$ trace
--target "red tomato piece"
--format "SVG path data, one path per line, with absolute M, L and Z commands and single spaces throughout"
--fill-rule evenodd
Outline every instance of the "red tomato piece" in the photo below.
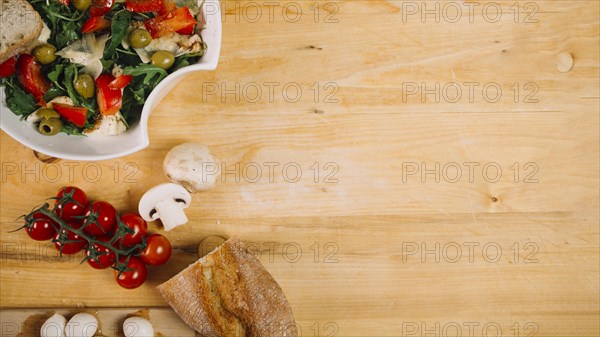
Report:
M 190 35 L 194 34 L 195 30 L 195 25 L 192 25 L 188 27 L 177 31 L 177 33 L 184 35 Z
M 111 27 L 111 20 L 105 18 L 101 16 L 94 16 L 87 20 L 83 25 L 82 29 L 82 33 L 91 33 L 107 29 Z
M 97 101 L 101 115 L 114 115 L 121 109 L 122 105 L 122 93 L 121 89 L 111 89 L 110 85 L 115 79 L 114 75 L 108 74 L 101 74 L 96 80 L 96 87 Z
M 147 245 L 145 249 L 141 252 L 140 258 L 144 263 L 148 265 L 155 266 L 161 265 L 165 263 L 170 259 L 172 251 L 172 247 L 170 242 L 165 236 L 158 234 L 154 234 L 149 237 L 147 241 Z
M 83 190 L 72 186 L 61 188 L 57 194 L 56 207 L 55 211 L 58 216 L 64 220 L 81 222 L 81 218 L 78 218 L 83 215 L 88 204 L 88 200 L 87 196 Z M 72 194 L 72 200 L 60 204 L 60 200 L 67 194 Z
M 115 278 L 118 284 L 122 287 L 128 289 L 133 289 L 138 287 L 142 285 L 145 281 L 147 277 L 147 269 L 145 265 L 141 260 L 133 256 L 129 258 L 126 266 L 127 270 L 123 272 L 119 275 L 119 273 L 116 269 L 114 272 Z M 124 257 L 119 260 L 121 263 L 125 263 L 126 259 Z
M 56 0 L 57 2 L 67 6 L 69 5 L 69 0 Z
M 16 67 L 19 81 L 26 91 L 32 95 L 37 102 L 43 101 L 43 97 L 50 88 L 51 86 L 44 78 L 41 72 L 41 67 L 32 55 L 28 54 L 22 54 L 17 61 Z
M 160 12 L 164 7 L 164 0 L 126 0 L 126 9 L 133 12 L 143 13 L 144 12 Z
M 61 117 L 79 127 L 84 127 L 86 123 L 87 119 L 88 109 L 84 107 L 78 107 L 65 104 L 56 103 L 52 103 L 53 109 L 61 115 Z
M 92 17 L 95 16 L 102 16 L 106 14 L 112 9 L 114 2 L 114 0 L 93 0 L 93 1 L 90 7 L 90 14 Z
M 143 238 L 147 235 L 147 225 L 146 221 L 142 219 L 139 215 L 131 213 L 121 215 L 120 221 L 126 226 L 134 231 L 133 233 L 127 233 L 123 238 L 119 240 L 121 245 L 124 247 L 131 247 L 136 245 L 142 242 Z
M 10 58 L 1 64 L 0 65 L 0 78 L 10 77 L 16 73 L 16 66 L 18 57 L 16 56 Z
M 58 241 L 54 242 L 56 249 L 60 251 L 63 254 L 75 254 L 81 251 L 87 244 L 86 240 L 75 233 L 64 229 L 58 233 L 54 236 L 54 240 L 58 240 L 60 237 L 65 235 L 69 242 L 64 243 L 64 244 Z M 78 225 L 74 223 L 69 223 L 72 227 L 76 228 Z
M 101 236 L 108 235 L 115 228 L 117 212 L 113 206 L 107 202 L 103 201 L 93 201 L 86 209 L 84 213 L 86 218 L 85 223 L 87 224 L 83 231 L 95 236 Z
M 124 88 L 131 83 L 133 79 L 133 75 L 120 75 L 108 85 L 109 88 L 115 90 L 119 89 L 119 90 Z
M 190 26 L 193 27 L 197 24 L 195 19 L 186 6 L 175 10 L 169 13 L 158 16 L 144 21 L 145 26 L 153 38 L 158 38 L 180 30 L 189 29 Z
M 96 269 L 105 269 L 113 265 L 116 260 L 116 253 L 107 247 L 111 238 L 107 237 L 100 237 L 95 239 L 97 240 L 106 243 L 106 244 L 95 243 L 86 250 L 86 254 L 89 258 L 92 254 L 92 249 L 97 253 L 97 257 L 88 259 L 87 261 L 90 266 Z

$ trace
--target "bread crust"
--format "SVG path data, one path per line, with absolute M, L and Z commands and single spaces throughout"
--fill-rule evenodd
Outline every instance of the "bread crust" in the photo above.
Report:
M 297 329 L 291 308 L 281 288 L 269 273 L 238 238 L 231 238 L 218 248 L 157 288 L 167 302 L 184 321 L 203 336 L 213 337 L 298 337 Z
M 0 41 L 0 63 L 4 62 L 10 58 L 26 50 L 27 46 L 39 37 L 43 28 L 43 23 L 40 15 L 26 0 L 2 0 L 0 10 Z

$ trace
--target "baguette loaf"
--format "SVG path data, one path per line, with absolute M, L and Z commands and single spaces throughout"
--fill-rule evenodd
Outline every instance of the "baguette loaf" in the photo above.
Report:
M 262 265 L 240 240 L 232 238 L 209 254 L 187 268 L 171 279 L 159 286 L 158 289 L 167 302 L 184 321 L 204 337 L 297 337 L 298 333 L 290 305 L 278 284 Z
M 37 39 L 41 32 L 43 27 L 42 20 L 40 16 L 28 2 L 24 0 L 1 0 L 0 15 L 0 63 L 2 63 L 11 57 L 18 54 L 24 50 L 29 44 Z

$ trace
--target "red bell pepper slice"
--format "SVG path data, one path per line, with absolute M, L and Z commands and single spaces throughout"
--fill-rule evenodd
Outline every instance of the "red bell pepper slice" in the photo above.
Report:
M 183 7 L 175 10 L 175 11 L 149 19 L 144 21 L 145 26 L 153 38 L 158 38 L 180 30 L 188 29 L 196 25 L 196 21 L 195 19 L 187 7 Z
M 195 25 L 191 25 L 188 27 L 177 31 L 177 33 L 184 35 L 190 35 L 194 34 L 195 30 Z
M 111 27 L 111 20 L 105 18 L 101 16 L 94 16 L 87 20 L 83 25 L 82 29 L 82 33 L 91 33 L 107 29 Z
M 125 6 L 127 10 L 140 13 L 147 12 L 161 12 L 164 8 L 164 0 L 127 0 Z
M 41 72 L 41 67 L 32 55 L 28 54 L 22 54 L 17 61 L 16 68 L 19 81 L 26 91 L 32 95 L 37 102 L 43 102 L 43 97 L 47 91 L 52 87 L 44 78 Z
M 52 108 L 57 112 L 66 120 L 81 128 L 85 126 L 87 119 L 88 109 L 84 107 L 78 107 L 65 104 L 56 103 L 52 103 Z
M 131 83 L 133 79 L 133 75 L 120 75 L 114 80 L 110 83 L 108 85 L 109 88 L 115 90 L 124 88 Z
M 0 65 L 0 78 L 9 77 L 16 73 L 16 66 L 18 57 L 16 56 L 15 56 L 8 59 Z
M 114 115 L 121 109 L 122 105 L 122 93 L 121 89 L 111 89 L 110 84 L 117 79 L 110 74 L 101 74 L 96 80 L 96 97 L 100 112 L 103 115 Z
M 114 0 L 93 0 L 92 4 L 90 8 L 90 14 L 92 17 L 97 16 L 102 16 L 106 14 L 112 9 L 114 2 Z

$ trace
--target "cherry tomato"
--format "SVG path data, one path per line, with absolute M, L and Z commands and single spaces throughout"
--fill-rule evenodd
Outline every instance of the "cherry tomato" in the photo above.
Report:
M 115 208 L 107 202 L 101 201 L 95 201 L 88 205 L 84 213 L 87 221 L 91 220 L 84 229 L 86 232 L 95 236 L 103 236 L 111 233 L 116 223 L 116 218 L 117 214 Z M 92 213 L 96 216 L 96 220 L 89 218 Z
M 31 218 L 36 219 L 49 219 L 51 218 L 47 216 L 41 212 L 36 212 L 31 215 Z
M 91 250 L 94 249 L 100 255 L 95 259 L 88 259 L 87 261 L 93 268 L 98 269 L 105 269 L 113 265 L 116 259 L 115 253 L 107 247 L 109 241 L 110 241 L 111 237 L 100 237 L 96 240 L 106 243 L 106 246 L 95 242 L 92 246 L 86 250 L 86 254 L 88 257 L 92 254 Z
M 169 240 L 164 236 L 159 234 L 155 234 L 150 236 L 147 240 L 147 245 L 145 249 L 141 252 L 140 258 L 144 263 L 148 265 L 155 266 L 161 265 L 165 263 L 169 260 L 171 256 L 172 248 Z
M 34 219 L 35 219 L 30 227 L 26 227 L 26 231 L 29 236 L 33 239 L 37 241 L 46 241 L 51 239 L 56 236 L 57 230 L 57 224 L 44 215 L 40 213 L 34 214 Z M 35 215 L 38 214 L 45 218 L 36 218 Z
M 84 248 L 87 243 L 85 239 L 82 238 L 78 235 L 73 232 L 64 229 L 55 235 L 54 240 L 58 240 L 61 235 L 66 233 L 67 238 L 70 242 L 65 243 L 64 246 L 61 242 L 55 241 L 55 247 L 64 254 L 75 254 L 79 252 Z M 77 228 L 81 226 L 76 223 L 69 223 L 70 226 Z
M 87 195 L 80 189 L 76 187 L 71 186 L 69 187 L 64 187 L 60 189 L 57 195 L 58 200 L 56 202 L 56 214 L 63 219 L 69 221 L 82 221 L 82 219 L 77 217 L 84 215 L 85 209 L 87 207 L 88 203 Z M 66 194 L 69 194 L 73 192 L 72 197 L 73 201 L 68 201 L 63 204 L 59 203 L 60 199 Z
M 146 221 L 142 219 L 139 215 L 131 213 L 125 214 L 120 217 L 120 221 L 126 226 L 131 229 L 134 230 L 134 234 L 126 234 L 123 238 L 119 240 L 121 245 L 124 247 L 131 247 L 141 243 L 143 238 L 147 235 L 147 225 Z
M 118 284 L 122 287 L 128 289 L 133 289 L 138 287 L 143 284 L 147 277 L 147 269 L 144 263 L 138 258 L 131 256 L 126 266 L 127 270 L 122 272 L 120 276 L 117 270 L 114 271 L 115 278 Z M 126 258 L 121 258 L 119 262 L 124 263 Z

